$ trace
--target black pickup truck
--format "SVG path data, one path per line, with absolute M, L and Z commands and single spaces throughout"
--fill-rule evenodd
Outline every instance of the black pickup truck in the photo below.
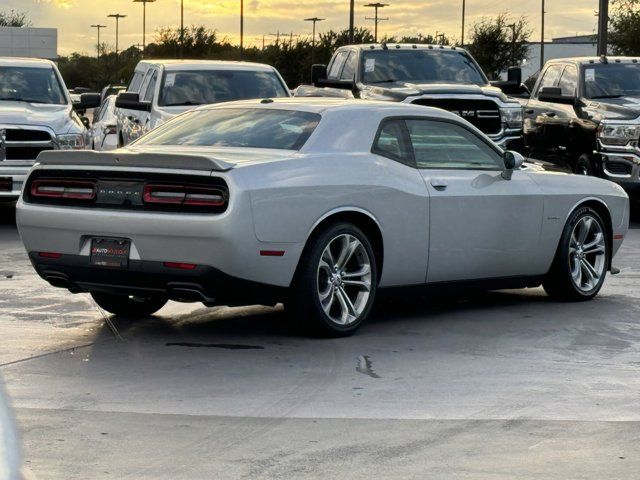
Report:
M 638 143 L 640 136 L 640 58 L 604 57 L 554 59 L 546 63 L 533 88 L 530 99 L 522 101 L 524 108 L 524 132 L 527 154 L 533 158 L 562 165 L 576 173 L 603 177 L 619 184 L 630 192 L 640 185 L 640 149 Z
M 302 86 L 297 89 L 296 96 L 351 96 L 364 99 L 403 102 L 442 108 L 456 113 L 474 125 L 486 134 L 496 143 L 506 149 L 519 149 L 522 145 L 522 106 L 504 93 L 520 93 L 522 88 L 519 69 L 511 69 L 509 81 L 491 84 L 473 57 L 462 48 L 436 45 L 383 44 L 348 45 L 337 49 L 328 65 L 313 65 L 312 70 L 312 86 Z

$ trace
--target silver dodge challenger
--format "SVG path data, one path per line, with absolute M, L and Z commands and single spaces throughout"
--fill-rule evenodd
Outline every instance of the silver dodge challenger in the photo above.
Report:
M 628 229 L 629 200 L 618 185 L 596 178 L 541 171 L 514 152 L 502 151 L 478 130 L 454 114 L 423 106 L 325 98 L 244 101 L 203 107 L 177 117 L 124 149 L 107 152 L 43 152 L 31 171 L 17 207 L 17 221 L 22 239 L 37 273 L 53 286 L 90 294 L 99 306 L 113 314 L 133 317 L 152 315 L 169 300 L 217 305 L 284 304 L 290 317 L 317 334 L 337 336 L 353 333 L 368 317 L 379 289 L 408 286 L 457 288 L 465 284 L 487 289 L 543 287 L 550 296 L 564 300 L 589 300 L 597 294 Z

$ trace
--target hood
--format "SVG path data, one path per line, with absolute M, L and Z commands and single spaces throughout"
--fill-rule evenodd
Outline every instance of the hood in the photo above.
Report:
M 626 97 L 602 99 L 587 100 L 588 103 L 584 109 L 592 112 L 603 119 L 633 120 L 640 117 L 640 97 L 636 97 L 624 96 Z
M 422 83 L 422 84 L 398 81 L 383 84 L 369 85 L 364 85 L 364 89 L 369 91 L 373 95 L 386 97 L 397 101 L 401 101 L 411 96 L 417 96 L 433 94 L 458 95 L 479 95 L 496 98 L 507 102 L 507 97 L 499 88 L 488 85 L 483 86 L 470 84 L 432 83 Z
M 84 130 L 78 124 L 77 117 L 73 111 L 71 105 L 56 105 L 6 101 L 0 101 L 0 124 L 10 125 L 14 124 L 17 125 L 47 127 L 53 129 L 56 134 L 75 133 L 80 133 Z

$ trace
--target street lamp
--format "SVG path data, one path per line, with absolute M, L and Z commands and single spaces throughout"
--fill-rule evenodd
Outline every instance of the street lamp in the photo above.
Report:
M 384 7 L 389 6 L 389 4 L 385 4 L 378 2 L 376 3 L 371 3 L 363 5 L 366 7 L 370 7 L 375 9 L 375 15 L 373 19 L 375 23 L 374 30 L 374 42 L 377 43 L 377 41 L 378 23 L 383 20 L 388 20 L 388 18 L 380 19 L 378 17 L 378 9 Z M 370 20 L 373 18 L 366 18 Z
M 180 19 L 181 23 L 179 24 L 181 25 L 180 30 L 180 58 L 184 58 L 184 4 L 183 0 L 181 0 Z
M 307 18 L 303 21 L 308 21 L 313 23 L 312 38 L 312 64 L 314 61 L 315 45 L 316 23 L 325 20 L 324 18 L 312 17 L 311 18 Z
M 465 18 L 466 0 L 462 0 L 462 18 L 461 37 L 461 46 L 464 47 L 464 43 L 465 25 Z
M 146 13 L 146 4 L 155 2 L 157 0 L 133 0 L 134 3 L 143 3 L 143 56 L 146 45 Z
M 240 58 L 242 61 L 243 57 L 243 47 L 244 25 L 244 1 L 240 0 Z
M 96 24 L 95 25 L 91 25 L 92 28 L 96 28 L 97 30 L 97 56 L 99 59 L 100 55 L 100 30 L 107 27 L 106 25 Z
M 122 15 L 118 13 L 116 14 L 111 14 L 107 16 L 110 18 L 115 18 L 116 22 L 116 45 L 115 49 L 116 59 L 118 58 L 118 47 L 119 27 L 119 19 L 127 17 L 125 16 L 127 15 Z

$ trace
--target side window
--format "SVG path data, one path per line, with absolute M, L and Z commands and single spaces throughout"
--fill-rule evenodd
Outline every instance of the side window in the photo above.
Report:
M 357 55 L 355 51 L 350 51 L 346 60 L 340 76 L 341 80 L 353 81 L 355 77 L 355 72 L 357 59 Z
M 565 69 L 561 77 L 558 85 L 562 91 L 562 95 L 569 96 L 575 96 L 577 87 L 577 71 L 576 67 L 572 65 L 568 65 Z
M 461 126 L 450 122 L 427 120 L 406 120 L 417 168 L 448 169 L 503 170 L 503 161 L 499 153 L 493 149 L 473 133 Z
M 337 52 L 332 63 L 331 64 L 328 71 L 327 76 L 328 79 L 337 80 L 342 70 L 348 53 L 345 49 L 341 51 Z
M 540 91 L 543 87 L 551 87 L 556 86 L 562 71 L 563 65 L 551 65 L 544 73 L 538 89 L 537 95 Z
M 146 88 L 144 96 L 142 100 L 144 101 L 151 102 L 153 99 L 158 74 L 156 70 L 154 70 L 153 75 L 149 83 Z
M 137 92 L 139 89 L 142 82 L 143 76 L 142 72 L 135 72 L 129 85 L 127 89 L 127 91 L 132 92 Z
M 381 127 L 375 140 L 372 150 L 375 153 L 409 165 L 413 165 L 411 150 L 407 142 L 405 122 L 401 119 L 393 119 L 389 120 L 383 120 Z

